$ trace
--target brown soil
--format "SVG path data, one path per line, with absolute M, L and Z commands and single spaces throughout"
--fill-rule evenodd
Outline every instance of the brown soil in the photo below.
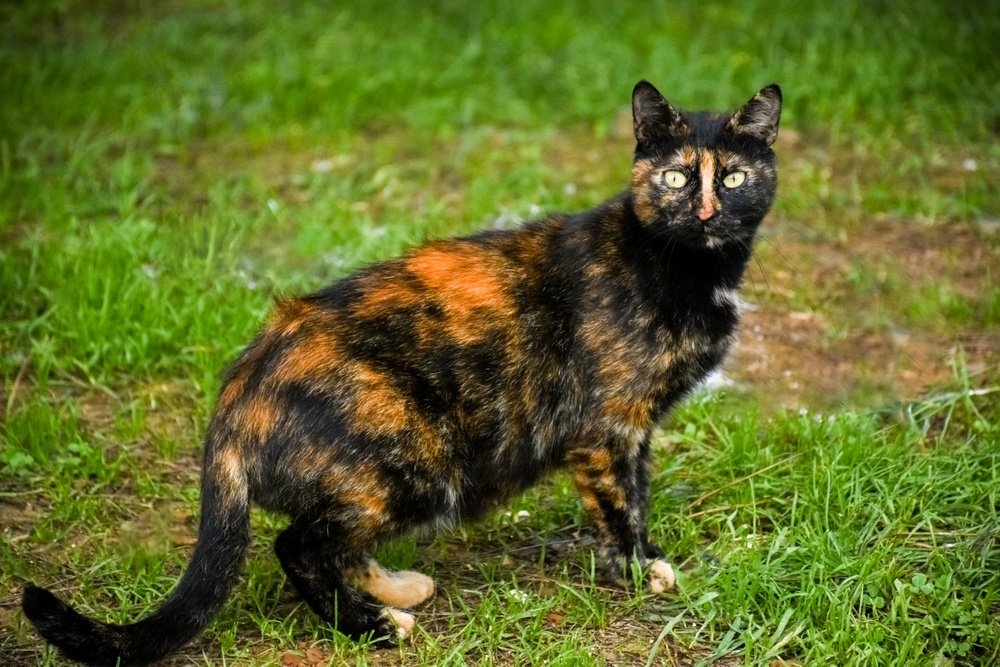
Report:
M 983 307 L 978 301 L 997 278 L 990 276 L 1000 265 L 1000 245 L 985 240 L 966 222 L 950 222 L 929 226 L 907 221 L 872 220 L 847 240 L 805 239 L 791 231 L 789 223 L 778 223 L 758 250 L 762 262 L 752 265 L 743 293 L 747 303 L 740 340 L 725 368 L 741 392 L 756 396 L 764 408 L 829 410 L 841 406 L 871 406 L 882 402 L 914 399 L 955 379 L 955 363 L 963 358 L 967 372 L 993 382 L 1000 376 L 1000 329 L 986 328 L 974 319 L 962 325 L 936 318 L 914 323 L 898 300 L 921 299 L 920 290 L 935 281 L 946 286 L 974 312 Z M 874 284 L 869 294 L 861 294 L 847 283 L 851 274 L 869 276 Z M 902 286 L 884 287 L 893 280 Z

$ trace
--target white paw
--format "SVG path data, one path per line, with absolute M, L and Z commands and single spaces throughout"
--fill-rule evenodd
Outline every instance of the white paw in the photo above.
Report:
M 435 584 L 433 579 L 421 573 L 410 571 L 401 571 L 393 574 L 394 579 L 400 583 L 400 592 L 407 602 L 398 606 L 409 607 L 415 606 L 431 598 L 435 592 Z
M 652 593 L 659 594 L 674 587 L 675 581 L 675 577 L 671 565 L 662 560 L 657 559 L 651 565 L 649 571 L 649 587 Z
M 413 615 L 390 607 L 386 609 L 387 614 L 396 626 L 397 634 L 400 639 L 404 639 L 411 634 L 415 621 Z

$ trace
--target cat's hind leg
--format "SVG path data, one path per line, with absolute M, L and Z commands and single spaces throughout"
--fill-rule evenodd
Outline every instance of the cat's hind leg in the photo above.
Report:
M 381 567 L 374 559 L 368 559 L 359 567 L 347 572 L 347 578 L 355 587 L 391 607 L 410 608 L 420 604 L 434 595 L 435 587 L 433 579 L 418 572 L 408 571 L 390 572 Z
M 334 538 L 336 531 L 327 531 L 327 526 L 296 522 L 280 534 L 275 543 L 275 551 L 292 584 L 307 603 L 318 615 L 339 631 L 355 640 L 370 635 L 375 644 L 389 644 L 408 635 L 412 630 L 414 619 L 410 614 L 385 607 L 370 595 L 357 589 L 351 582 L 349 574 L 359 569 L 367 561 L 363 555 L 350 553 L 338 547 Z

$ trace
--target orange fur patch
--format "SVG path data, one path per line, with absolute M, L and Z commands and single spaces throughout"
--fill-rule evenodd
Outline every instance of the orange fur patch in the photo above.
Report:
M 588 513 L 596 512 L 599 508 L 599 502 L 597 497 L 590 485 L 589 476 L 581 471 L 577 471 L 573 476 L 574 481 L 581 499 L 582 505 Z
M 706 150 L 702 152 L 700 162 L 701 192 L 702 198 L 698 216 L 702 221 L 707 220 L 719 210 L 720 206 L 718 198 L 716 197 L 714 180 L 715 176 L 715 161 L 714 154 L 710 151 Z
M 631 177 L 632 183 L 632 190 L 636 194 L 635 203 L 636 212 L 641 220 L 648 221 L 654 220 L 656 216 L 656 208 L 653 203 L 650 191 L 653 168 L 649 161 L 639 161 L 633 165 Z
M 599 380 L 604 386 L 620 384 L 625 384 L 628 378 L 634 376 L 634 369 L 627 359 L 628 352 L 620 339 L 616 340 L 605 331 L 597 331 L 592 339 L 586 341 L 588 347 L 595 351 L 598 355 L 598 374 Z
M 314 470 L 322 470 L 322 487 L 335 496 L 339 496 L 351 482 L 352 476 L 352 470 L 345 465 L 332 463 L 327 456 L 321 457 L 317 456 L 297 460 L 297 467 L 301 472 L 302 476 Z
M 406 263 L 407 269 L 416 276 L 432 293 L 436 303 L 441 307 L 447 320 L 445 326 L 449 334 L 461 344 L 471 344 L 481 339 L 487 332 L 490 322 L 510 317 L 514 312 L 513 304 L 499 275 L 503 269 L 500 260 L 468 244 L 453 243 L 443 249 L 441 245 L 433 245 L 409 258 Z M 482 311 L 492 311 L 488 315 Z
M 588 511 L 599 508 L 599 499 L 603 498 L 617 508 L 625 507 L 626 498 L 624 490 L 618 485 L 617 480 L 612 470 L 613 460 L 609 451 L 604 448 L 587 452 L 581 452 L 574 469 L 574 480 L 583 501 L 584 506 Z
M 224 387 L 220 395 L 216 408 L 216 412 L 221 412 L 229 408 L 245 390 L 248 378 L 248 374 L 244 368 L 240 368 L 231 378 Z
M 239 451 L 236 447 L 229 445 L 215 453 L 214 467 L 218 470 L 217 478 L 221 487 L 224 491 L 224 501 L 232 502 L 246 494 L 245 487 L 246 481 L 243 469 L 243 462 Z
M 609 500 L 613 507 L 620 509 L 625 507 L 626 499 L 625 491 L 618 485 L 615 477 L 609 470 L 600 477 L 599 482 L 595 485 L 602 495 Z
M 349 506 L 349 512 L 356 515 L 357 524 L 362 530 L 353 532 L 351 536 L 361 540 L 377 538 L 392 519 L 387 512 L 389 505 L 389 494 L 391 490 L 372 465 L 363 464 L 339 470 L 332 478 L 328 473 L 327 480 L 338 482 L 337 486 L 329 490 L 339 501 Z
M 697 152 L 692 146 L 685 146 L 681 149 L 681 153 L 680 155 L 682 163 L 687 167 L 693 167 L 694 164 L 697 158 Z
M 354 314 L 363 318 L 369 318 L 377 316 L 390 310 L 408 308 L 420 305 L 427 297 L 402 281 L 393 280 L 394 274 L 390 274 L 386 280 L 380 276 L 372 277 L 369 284 L 365 284 L 365 292 L 354 307 Z
M 266 327 L 266 332 L 273 335 L 293 335 L 298 332 L 303 323 L 313 318 L 317 310 L 315 306 L 301 299 L 289 299 L 276 301 Z
M 267 358 L 272 352 L 276 336 L 273 331 L 266 329 L 258 339 L 249 347 L 243 353 L 234 366 L 231 377 L 222 390 L 216 410 L 218 412 L 222 412 L 232 406 L 240 396 L 246 393 L 248 381 L 253 369 L 263 360 Z
M 389 385 L 386 377 L 368 368 L 362 367 L 354 374 L 358 388 L 355 409 L 352 418 L 356 429 L 378 433 L 395 433 L 408 427 L 411 422 L 408 405 L 404 397 L 396 390 Z
M 362 509 L 365 515 L 375 520 L 380 524 L 385 520 L 383 516 L 388 506 L 387 494 L 382 491 L 375 491 L 366 493 L 360 491 L 355 493 L 347 494 L 347 498 Z
M 307 333 L 297 340 L 295 345 L 285 352 L 277 371 L 276 378 L 281 382 L 302 380 L 311 378 L 320 379 L 332 373 L 342 362 L 339 342 L 334 334 L 325 330 L 315 330 Z
M 258 396 L 252 399 L 246 409 L 244 423 L 247 430 L 250 434 L 261 440 L 267 437 L 271 432 L 280 416 L 278 408 L 272 403 L 265 399 Z
M 611 457 L 609 451 L 601 449 L 603 450 L 597 450 L 591 453 L 588 458 L 588 466 L 591 471 L 600 471 L 608 469 L 611 464 Z
M 625 397 L 617 396 L 605 401 L 603 408 L 606 416 L 624 422 L 637 429 L 643 430 L 652 426 L 652 402 L 647 396 L 640 399 L 630 399 Z
M 461 312 L 476 308 L 488 308 L 494 310 L 502 310 L 509 307 L 508 299 L 500 282 L 491 273 L 497 268 L 490 265 L 490 257 L 477 251 L 441 250 L 431 248 L 412 257 L 406 267 L 421 279 L 423 283 L 447 299 L 446 306 Z
M 721 171 L 726 171 L 732 165 L 737 163 L 737 157 L 733 154 L 727 151 L 720 151 L 722 150 L 716 152 L 716 161 L 718 166 Z

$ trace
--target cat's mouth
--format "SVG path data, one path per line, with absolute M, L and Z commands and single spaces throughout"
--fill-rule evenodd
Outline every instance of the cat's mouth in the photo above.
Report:
M 671 225 L 667 233 L 670 237 L 686 246 L 696 249 L 705 248 L 714 250 L 738 240 L 740 236 L 738 231 L 726 225 L 713 224 L 709 225 L 695 218 L 686 223 Z

